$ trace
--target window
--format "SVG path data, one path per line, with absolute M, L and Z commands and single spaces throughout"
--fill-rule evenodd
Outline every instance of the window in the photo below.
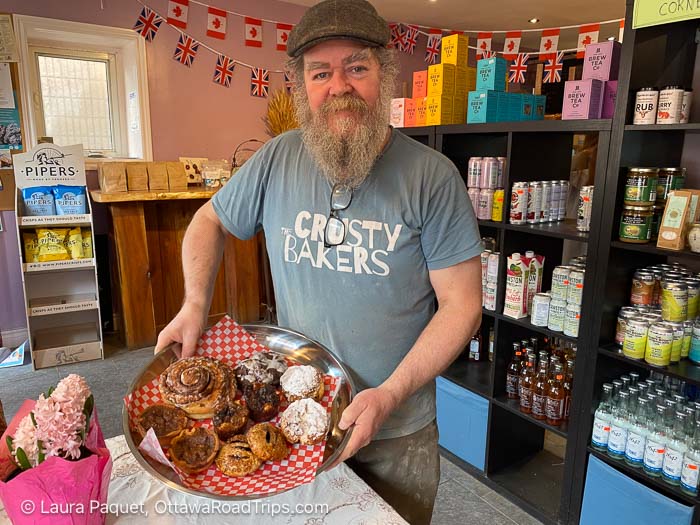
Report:
M 39 137 L 48 136 L 60 145 L 83 144 L 87 157 L 134 158 L 148 160 L 152 159 L 144 42 L 142 38 L 131 30 L 28 16 L 16 16 L 15 20 L 20 51 L 22 83 L 23 115 L 27 124 L 29 146 L 36 144 Z

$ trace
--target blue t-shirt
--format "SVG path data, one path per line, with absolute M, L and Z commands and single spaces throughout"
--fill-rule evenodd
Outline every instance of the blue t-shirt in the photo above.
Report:
M 274 285 L 279 324 L 298 331 L 328 347 L 348 366 L 360 389 L 379 386 L 396 369 L 434 314 L 435 296 L 429 280 L 429 270 L 442 269 L 478 256 L 481 251 L 478 228 L 467 190 L 454 164 L 441 154 L 409 138 L 393 129 L 389 141 L 365 182 L 354 192 L 350 206 L 338 214 L 346 224 L 347 236 L 342 246 L 324 248 L 323 234 L 330 208 L 331 184 L 324 177 L 305 148 L 297 130 L 276 137 L 259 150 L 213 198 L 213 207 L 224 227 L 236 237 L 247 240 L 263 227 Z M 375 439 L 406 436 L 424 427 L 435 418 L 435 385 L 431 381 L 412 396 L 387 419 Z

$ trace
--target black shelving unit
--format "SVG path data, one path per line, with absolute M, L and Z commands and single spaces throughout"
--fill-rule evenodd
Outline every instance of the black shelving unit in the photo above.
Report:
M 558 426 L 550 425 L 544 420 L 537 419 L 531 414 L 524 413 L 520 411 L 520 404 L 518 400 L 509 399 L 505 396 L 501 396 L 494 398 L 493 402 L 497 405 L 519 416 L 544 429 L 552 432 L 562 437 L 566 438 L 568 433 L 568 422 L 565 422 Z

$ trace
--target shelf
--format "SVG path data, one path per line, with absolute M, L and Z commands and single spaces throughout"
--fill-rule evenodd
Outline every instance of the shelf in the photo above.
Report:
M 482 315 L 484 315 L 494 318 L 498 317 L 495 311 L 488 310 L 482 307 Z
M 503 226 L 507 230 L 517 231 L 530 234 L 539 235 L 582 242 L 587 242 L 589 235 L 587 232 L 581 232 L 576 229 L 576 221 L 572 219 L 562 221 L 538 224 L 530 224 L 518 225 L 507 223 Z
M 515 496 L 537 509 L 554 522 L 558 522 L 559 512 L 564 471 L 564 460 L 550 452 L 542 450 L 530 457 L 513 464 L 489 475 L 491 480 Z
M 27 308 L 27 316 L 33 317 L 63 313 L 74 312 L 97 309 L 99 304 L 95 297 L 95 294 L 77 294 L 71 295 L 41 298 L 34 299 L 29 301 L 29 308 Z
M 645 484 L 650 485 L 665 495 L 681 501 L 686 504 L 693 505 L 698 503 L 698 499 L 682 492 L 678 487 L 667 484 L 660 478 L 656 478 L 646 475 L 642 468 L 634 468 L 628 465 L 623 461 L 614 460 L 607 455 L 588 446 L 587 449 L 589 453 L 609 465 L 626 474 L 632 478 Z
M 553 331 L 543 326 L 536 326 L 530 323 L 529 317 L 518 319 L 511 318 L 499 313 L 495 313 L 495 316 L 499 319 L 528 329 L 551 337 L 555 337 L 561 339 L 574 343 L 578 343 L 578 338 L 571 337 L 566 335 L 562 332 Z
M 566 121 L 556 120 L 521 121 L 488 123 L 478 124 L 460 124 L 437 126 L 435 131 L 439 134 L 497 133 L 522 132 L 577 133 L 587 131 L 607 131 L 611 129 L 612 121 L 607 119 L 596 119 L 594 120 L 570 120 Z
M 664 124 L 642 125 L 625 125 L 625 131 L 684 131 L 692 133 L 700 132 L 700 123 L 690 123 L 686 124 Z
M 700 260 L 700 253 L 695 253 L 688 250 L 678 251 L 659 248 L 654 244 L 650 243 L 646 244 L 639 244 L 627 243 L 619 241 L 612 241 L 611 246 L 615 248 L 651 254 L 663 256 L 694 260 Z
M 508 399 L 506 396 L 501 396 L 493 399 L 494 404 L 529 421 L 534 424 L 565 438 L 567 437 L 568 431 L 568 423 L 564 422 L 559 426 L 554 426 L 547 424 L 546 420 L 539 420 L 533 417 L 532 415 L 521 412 L 519 408 L 519 400 Z
M 485 227 L 499 229 L 503 229 L 504 225 L 504 223 L 503 222 L 499 222 L 488 220 L 482 220 L 480 219 L 476 221 L 480 227 Z
M 416 127 L 407 127 L 395 128 L 398 130 L 408 136 L 427 136 L 431 134 L 435 128 L 435 126 L 418 126 Z
M 62 226 L 69 226 L 73 227 L 82 226 L 91 226 L 91 214 L 81 214 L 79 215 L 66 215 L 44 216 L 37 216 L 19 217 L 18 224 L 21 227 L 28 227 L 49 226 L 53 227 Z
M 653 366 L 642 360 L 637 360 L 631 359 L 614 349 L 612 344 L 610 347 L 604 347 L 598 349 L 599 354 L 624 362 L 634 367 L 662 373 L 671 377 L 675 377 L 685 381 L 700 385 L 700 366 L 692 364 L 689 360 L 685 359 L 676 364 L 672 364 L 665 368 Z
M 483 397 L 490 398 L 491 384 L 491 363 L 486 355 L 486 361 L 470 361 L 465 357 L 460 357 L 454 362 L 443 372 L 442 377 L 449 380 L 457 385 Z
M 80 259 L 57 261 L 34 263 L 23 263 L 23 269 L 25 273 L 30 273 L 49 272 L 71 270 L 79 270 L 95 267 L 95 258 L 88 258 L 86 259 Z

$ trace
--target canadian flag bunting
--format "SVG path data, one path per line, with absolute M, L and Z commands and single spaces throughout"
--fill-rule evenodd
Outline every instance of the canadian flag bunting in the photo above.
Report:
M 419 33 L 418 26 L 412 25 L 408 25 L 406 30 L 403 51 L 412 55 L 413 55 L 417 44 L 417 40 Z
M 484 54 L 488 51 L 491 51 L 491 47 L 493 32 L 480 32 L 477 36 L 477 58 L 486 58 Z
M 171 25 L 185 30 L 187 26 L 187 18 L 188 14 L 189 0 L 169 0 L 168 7 L 167 22 Z
M 426 50 L 425 61 L 429 64 L 435 64 L 439 57 L 441 47 L 442 33 L 441 29 L 429 29 L 428 41 L 426 46 Z
M 249 47 L 262 47 L 262 20 L 249 17 L 245 17 L 245 45 Z
M 623 42 L 624 26 L 624 20 L 621 20 L 619 24 L 619 35 L 618 39 L 621 44 Z
M 289 24 L 278 23 L 276 24 L 277 36 L 277 42 L 276 49 L 279 51 L 287 51 L 287 43 L 289 36 L 290 31 L 292 30 L 293 26 Z
M 213 7 L 208 7 L 207 36 L 220 39 L 224 39 L 226 34 L 227 16 L 227 12 Z
M 599 36 L 600 24 L 595 24 L 585 25 L 579 27 L 578 43 L 577 48 L 577 58 L 584 58 L 585 54 L 585 47 L 590 44 L 597 43 Z
M 539 56 L 540 60 L 556 59 L 558 43 L 560 33 L 560 29 L 547 29 L 542 31 L 539 52 Z
M 514 60 L 518 57 L 520 44 L 521 43 L 522 33 L 521 31 L 514 31 L 510 32 L 507 32 L 504 44 L 503 53 L 503 57 L 507 60 Z

